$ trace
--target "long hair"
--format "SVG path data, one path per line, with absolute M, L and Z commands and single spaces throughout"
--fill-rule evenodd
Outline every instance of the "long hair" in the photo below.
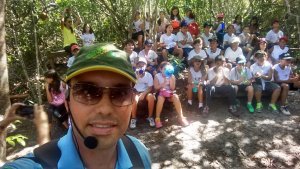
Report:
M 44 73 L 45 78 L 49 78 L 53 79 L 52 83 L 49 84 L 49 92 L 51 92 L 51 91 L 58 94 L 61 93 L 60 87 L 61 85 L 61 80 L 59 76 L 55 70 L 53 69 L 51 69 Z
M 83 27 L 82 33 L 84 34 L 85 33 L 89 33 L 90 34 L 94 33 L 93 29 L 92 29 L 91 25 L 90 25 L 86 23 L 85 23 Z M 86 32 L 86 27 L 89 26 L 90 28 L 89 32 Z
M 177 9 L 178 12 L 177 17 L 180 21 L 181 19 L 179 11 L 179 8 L 177 6 L 173 6 L 171 9 L 170 15 L 170 19 L 173 20 L 174 20 L 175 16 L 173 14 L 173 10 Z
M 66 16 L 65 18 L 64 16 L 64 25 L 66 28 L 66 24 L 65 24 L 68 19 L 72 19 L 71 18 L 70 16 Z M 71 33 L 75 33 L 74 32 L 72 25 L 69 29 L 71 30 Z

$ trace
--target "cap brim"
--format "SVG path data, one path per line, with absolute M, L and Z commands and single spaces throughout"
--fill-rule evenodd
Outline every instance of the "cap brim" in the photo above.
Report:
M 102 65 L 100 66 L 93 66 L 84 68 L 73 72 L 67 76 L 66 77 L 65 82 L 66 80 L 66 82 L 75 77 L 84 73 L 95 71 L 107 71 L 116 73 L 126 77 L 127 78 L 134 83 L 136 83 L 136 80 L 129 74 L 119 69 L 109 66 L 106 66 Z
M 282 59 L 286 60 L 292 60 L 294 58 L 292 57 L 286 57 Z

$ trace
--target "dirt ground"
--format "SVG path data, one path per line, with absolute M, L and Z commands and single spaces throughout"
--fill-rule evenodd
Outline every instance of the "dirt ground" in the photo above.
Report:
M 227 110 L 225 98 L 216 98 L 207 118 L 202 117 L 197 110 L 196 104 L 192 109 L 188 108 L 185 100 L 186 96 L 183 87 L 178 87 L 177 92 L 181 94 L 183 110 L 190 123 L 189 127 L 180 127 L 177 122 L 176 115 L 171 105 L 167 105 L 163 112 L 163 128 L 160 129 L 150 128 L 142 116 L 137 123 L 137 129 L 129 130 L 128 133 L 140 139 L 149 149 L 152 159 L 152 169 L 162 168 L 166 169 L 177 168 L 192 168 L 196 169 L 204 168 L 225 169 L 282 168 L 300 169 L 300 96 L 299 92 L 290 92 L 289 97 L 290 108 L 292 115 L 288 116 L 281 114 L 274 114 L 266 110 L 261 113 L 250 114 L 245 107 L 246 102 L 245 98 L 240 98 L 242 106 L 240 110 L 242 114 L 240 118 L 233 117 Z M 268 97 L 263 99 L 265 109 L 268 104 Z M 195 99 L 194 103 L 198 103 Z
M 240 118 L 234 117 L 228 113 L 225 98 L 218 98 L 214 99 L 214 106 L 211 107 L 209 116 L 206 118 L 202 117 L 197 110 L 196 105 L 191 108 L 187 108 L 186 99 L 183 80 L 179 80 L 177 84 L 177 93 L 179 93 L 182 103 L 184 113 L 190 122 L 190 126 L 186 127 L 180 127 L 177 122 L 176 115 L 171 104 L 166 104 L 162 113 L 163 127 L 160 129 L 150 128 L 144 117 L 146 115 L 145 108 L 139 108 L 140 117 L 137 124 L 137 129 L 132 130 L 128 129 L 128 134 L 132 135 L 140 139 L 149 149 L 152 160 L 152 169 L 162 168 L 166 169 L 179 168 L 192 168 L 197 169 L 203 168 L 222 169 L 273 168 L 296 169 L 300 169 L 300 96 L 299 92 L 290 92 L 289 98 L 290 108 L 292 115 L 288 116 L 281 114 L 273 114 L 265 109 L 263 113 L 259 113 L 250 114 L 244 106 L 246 102 L 245 98 L 240 98 L 242 106 L 241 108 L 242 114 Z M 29 137 L 26 145 L 30 146 L 35 144 L 35 130 L 31 122 L 26 121 L 22 124 L 17 132 L 25 135 Z M 14 148 L 8 147 L 9 154 L 14 153 L 23 147 Z M 264 98 L 264 104 L 266 108 L 268 103 L 268 98 Z M 195 99 L 193 103 L 198 103 Z

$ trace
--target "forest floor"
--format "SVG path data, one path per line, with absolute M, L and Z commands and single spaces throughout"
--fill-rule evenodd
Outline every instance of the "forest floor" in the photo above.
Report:
M 208 117 L 206 118 L 200 115 L 195 104 L 192 108 L 187 107 L 186 95 L 184 89 L 185 84 L 183 80 L 178 80 L 177 85 L 177 92 L 181 98 L 184 114 L 190 122 L 190 125 L 186 127 L 179 127 L 173 107 L 170 103 L 165 105 L 162 115 L 163 127 L 159 129 L 149 127 L 147 121 L 145 120 L 146 112 L 139 112 L 140 114 L 136 129 L 132 130 L 128 129 L 128 134 L 135 136 L 143 142 L 149 150 L 152 160 L 152 169 L 162 168 L 166 169 L 179 168 L 202 168 L 225 169 L 270 168 L 300 168 L 300 92 L 289 92 L 289 105 L 292 115 L 288 116 L 281 114 L 274 114 L 266 110 L 261 113 L 250 114 L 245 107 L 246 102 L 245 97 L 239 98 L 241 101 L 241 106 L 240 110 L 242 114 L 240 118 L 233 117 L 227 110 L 226 102 L 226 98 L 215 98 Z M 29 146 L 35 145 L 35 130 L 31 121 L 25 121 L 17 126 L 19 130 L 15 131 L 28 137 L 27 144 Z M 14 148 L 8 146 L 8 153 L 13 154 L 24 148 L 19 146 Z M 266 109 L 269 98 L 262 98 Z M 142 105 L 138 110 L 145 110 Z M 194 103 L 198 102 L 195 98 Z

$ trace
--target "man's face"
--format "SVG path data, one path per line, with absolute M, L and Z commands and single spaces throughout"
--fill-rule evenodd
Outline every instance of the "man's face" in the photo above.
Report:
M 78 102 L 78 100 L 83 97 L 77 98 L 74 97 L 74 90 L 73 86 L 80 83 L 89 84 L 99 87 L 132 87 L 132 82 L 124 76 L 112 72 L 104 71 L 96 71 L 92 72 L 88 72 L 80 75 L 71 80 L 71 88 L 69 106 L 70 111 L 77 126 L 80 132 L 85 136 L 95 136 L 100 144 L 96 147 L 99 149 L 104 149 L 111 148 L 116 145 L 119 138 L 124 134 L 127 129 L 131 113 L 132 108 L 131 104 L 126 106 L 120 107 L 113 105 L 109 90 L 105 90 L 97 103 L 91 105 Z M 78 133 L 74 127 L 75 135 L 78 140 L 82 140 Z M 93 97 L 87 94 L 88 99 Z M 97 90 L 90 95 L 97 93 Z M 88 93 L 87 91 L 82 93 Z M 133 95 L 129 95 L 133 97 Z

